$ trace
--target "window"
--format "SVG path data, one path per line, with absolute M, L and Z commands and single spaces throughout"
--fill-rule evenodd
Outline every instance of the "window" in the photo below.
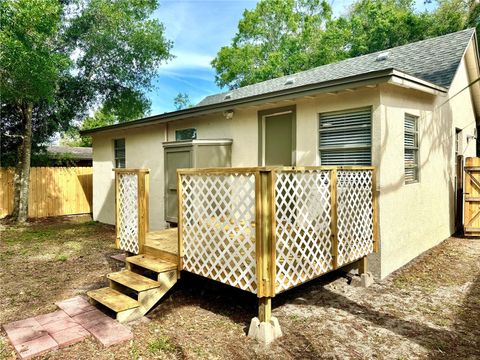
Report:
M 177 130 L 176 129 L 175 134 L 176 141 L 185 140 L 189 140 L 198 138 L 197 137 L 197 132 L 195 128 L 188 128 L 186 129 Z
M 115 167 L 118 168 L 125 168 L 126 166 L 126 158 L 125 143 L 125 139 L 115 139 L 114 142 L 114 147 Z
M 405 179 L 405 183 L 417 182 L 419 177 L 418 176 L 419 169 L 418 168 L 418 117 L 409 114 L 405 114 L 404 127 L 404 145 Z
M 361 166 L 371 166 L 371 107 L 344 111 L 332 112 L 320 114 L 319 127 L 319 148 L 321 165 L 326 166 L 352 166 L 356 165 Z

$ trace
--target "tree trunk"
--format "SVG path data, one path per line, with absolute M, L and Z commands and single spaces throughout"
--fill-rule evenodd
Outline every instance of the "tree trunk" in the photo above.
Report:
M 12 215 L 13 219 L 18 223 L 22 223 L 26 222 L 28 215 L 29 182 L 30 174 L 31 145 L 32 141 L 32 115 L 33 103 L 22 103 L 19 107 L 22 120 L 22 141 L 18 150 L 17 163 L 15 171 L 14 180 L 15 191 L 14 192 L 14 207 Z

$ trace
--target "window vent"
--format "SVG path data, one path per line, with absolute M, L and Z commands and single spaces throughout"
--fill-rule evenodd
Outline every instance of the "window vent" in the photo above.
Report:
M 295 83 L 295 78 L 293 77 L 289 78 L 287 78 L 284 84 L 285 85 L 291 85 Z
M 230 100 L 232 98 L 232 94 L 230 93 L 229 93 L 225 95 L 224 100 Z
M 388 59 L 389 57 L 389 52 L 385 52 L 378 54 L 376 58 L 376 61 L 384 61 Z

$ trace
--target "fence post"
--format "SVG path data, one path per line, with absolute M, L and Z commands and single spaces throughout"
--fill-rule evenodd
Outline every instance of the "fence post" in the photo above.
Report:
M 149 174 L 149 170 L 142 169 L 137 171 L 138 187 L 138 195 L 137 199 L 138 203 L 138 242 L 139 254 L 143 254 L 144 250 L 146 235 L 148 231 L 149 227 Z
M 330 194 L 331 216 L 331 242 L 332 246 L 331 250 L 332 260 L 332 266 L 335 270 L 338 266 L 338 237 L 337 214 L 337 168 L 330 170 Z

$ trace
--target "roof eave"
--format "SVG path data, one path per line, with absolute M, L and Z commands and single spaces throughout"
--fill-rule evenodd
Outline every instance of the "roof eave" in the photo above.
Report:
M 243 98 L 230 100 L 219 103 L 204 105 L 148 117 L 134 121 L 81 131 L 80 135 L 91 135 L 96 133 L 149 125 L 154 125 L 196 116 L 219 112 L 231 109 L 236 106 L 245 105 L 256 105 L 274 100 L 279 101 L 295 97 L 306 96 L 314 94 L 339 91 L 349 88 L 354 88 L 386 82 L 391 82 L 397 85 L 403 86 L 414 87 L 420 90 L 432 93 L 436 92 L 444 94 L 447 90 L 432 83 L 427 82 L 396 70 L 390 68 L 385 70 L 376 71 L 330 81 L 311 84 Z M 403 79 L 403 83 L 392 81 L 393 78 L 399 79 Z

